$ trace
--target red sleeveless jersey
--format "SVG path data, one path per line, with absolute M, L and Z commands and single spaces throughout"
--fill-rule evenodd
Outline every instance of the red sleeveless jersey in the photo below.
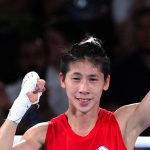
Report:
M 49 122 L 49 124 L 47 132 L 46 139 L 44 147 L 44 150 L 93 150 L 127 150 L 125 144 L 124 144 L 120 129 L 118 124 L 113 113 L 104 109 L 100 109 L 100 114 L 95 126 L 88 135 L 84 136 L 80 136 L 74 133 L 70 127 L 67 120 L 67 117 L 63 114 L 53 119 Z

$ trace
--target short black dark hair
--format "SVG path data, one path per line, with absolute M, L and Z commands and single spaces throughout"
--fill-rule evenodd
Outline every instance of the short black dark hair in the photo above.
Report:
M 94 64 L 96 66 L 100 67 L 104 75 L 105 80 L 106 79 L 110 71 L 110 60 L 105 51 L 103 47 L 102 48 L 102 43 L 100 39 L 90 36 L 84 39 L 79 43 L 73 45 L 70 50 L 66 51 L 63 52 L 61 59 L 61 68 L 60 66 L 61 71 L 65 78 L 67 71 L 68 73 L 69 68 L 69 64 L 76 61 L 83 60 L 87 59 L 88 60 Z

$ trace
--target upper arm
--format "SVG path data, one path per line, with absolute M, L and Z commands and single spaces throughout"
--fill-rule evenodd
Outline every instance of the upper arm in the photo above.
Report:
M 136 109 L 135 113 L 133 117 L 134 117 L 136 122 L 136 126 L 138 126 L 140 131 L 140 133 L 144 130 L 150 126 L 150 92 L 148 92 L 141 102 L 139 104 Z
M 126 144 L 128 145 L 128 143 L 133 144 L 135 144 L 134 143 L 139 135 L 147 128 L 150 126 L 150 92 L 143 98 L 143 99 L 140 103 L 132 104 L 125 106 L 124 106 L 120 108 L 115 112 L 115 116 L 117 120 L 121 130 L 123 138 Z
M 22 136 L 21 141 L 13 146 L 13 150 L 39 150 L 41 148 L 45 141 L 46 135 L 48 124 L 49 123 L 41 123 L 39 124 L 38 124 L 28 130 L 26 131 L 28 132 L 24 132 L 26 133 Z
M 139 104 L 140 103 L 135 103 L 133 104 L 126 105 L 122 107 L 120 107 L 117 111 L 116 109 L 115 114 L 116 120 L 117 120 L 120 127 L 121 132 L 124 138 L 125 134 L 128 134 L 128 131 L 130 134 L 132 130 L 133 132 L 134 124 L 136 124 L 135 117 L 134 115 Z
M 125 144 L 128 150 L 129 149 L 133 149 L 134 146 L 137 138 L 139 134 L 138 129 L 137 131 L 135 124 L 136 126 L 136 121 L 133 119 L 135 119 L 134 116 L 137 106 L 138 108 L 139 103 L 134 103 L 136 104 L 132 104 L 124 106 L 120 108 L 115 112 L 115 116 L 120 128 L 123 139 Z

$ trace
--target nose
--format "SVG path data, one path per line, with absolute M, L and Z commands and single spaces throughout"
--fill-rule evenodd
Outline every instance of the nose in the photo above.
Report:
M 89 86 L 87 80 L 82 80 L 79 86 L 79 93 L 82 94 L 89 94 Z

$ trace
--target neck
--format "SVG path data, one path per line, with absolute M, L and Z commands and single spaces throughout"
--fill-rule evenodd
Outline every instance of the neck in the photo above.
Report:
M 80 113 L 74 113 L 69 110 L 66 113 L 67 119 L 68 117 L 68 122 L 72 130 L 77 134 L 81 136 L 85 136 L 89 134 L 91 130 L 95 127 L 98 117 L 99 113 L 99 110 L 97 110 L 94 112 L 83 113 L 79 112 Z

